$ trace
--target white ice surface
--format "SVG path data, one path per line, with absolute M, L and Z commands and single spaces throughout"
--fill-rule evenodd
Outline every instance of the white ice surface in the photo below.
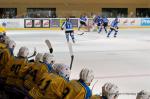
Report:
M 150 29 L 131 29 L 129 30 L 120 30 L 117 38 L 109 37 L 111 38 L 106 38 L 106 34 L 104 32 L 100 34 L 99 34 L 95 32 L 91 32 L 81 36 L 77 35 L 75 35 L 76 40 L 76 44 L 73 44 L 73 49 L 75 57 L 72 70 L 71 79 L 78 79 L 79 77 L 78 78 L 79 73 L 82 68 L 87 67 L 93 69 L 93 70 L 95 74 L 95 79 L 92 84 L 92 86 L 97 79 L 98 81 L 94 87 L 93 93 L 95 94 L 99 94 L 101 92 L 101 88 L 104 83 L 109 82 L 115 83 L 119 87 L 120 91 L 120 93 L 134 93 L 138 92 L 143 89 L 149 90 L 150 92 Z M 60 62 L 68 64 L 70 64 L 70 57 L 68 49 L 66 42 L 65 35 L 63 31 L 38 30 L 39 31 L 31 30 L 22 31 L 16 30 L 18 31 L 8 31 L 7 33 L 12 39 L 16 41 L 17 45 L 15 49 L 15 54 L 17 53 L 19 48 L 22 46 L 27 46 L 30 50 L 31 55 L 33 52 L 34 47 L 36 47 L 38 52 L 48 52 L 48 48 L 46 46 L 44 42 L 45 39 L 49 39 L 51 42 L 54 49 L 54 53 L 56 61 L 56 62 Z M 120 95 L 118 99 L 135 99 L 135 95 Z M 129 77 L 129 75 L 140 75 L 134 77 Z M 122 77 L 114 77 L 116 76 L 124 76 Z M 109 77 L 107 78 L 101 78 L 103 77 Z M 141 75 L 145 75 L 143 76 L 139 76 Z

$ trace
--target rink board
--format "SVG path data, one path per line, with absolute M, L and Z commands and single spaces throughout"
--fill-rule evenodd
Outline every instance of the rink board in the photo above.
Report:
M 46 29 L 55 30 L 60 30 L 60 28 L 65 20 L 65 18 L 27 18 L 23 19 L 0 19 L 0 24 L 5 23 L 6 23 L 6 28 L 11 29 L 27 29 L 25 28 L 33 30 L 35 29 L 36 30 L 40 29 L 41 31 L 41 29 L 48 30 Z M 149 28 L 150 26 L 150 18 L 119 18 L 119 27 L 124 29 L 129 28 Z M 72 18 L 70 19 L 73 25 L 73 26 L 75 29 L 80 25 L 79 18 Z M 87 22 L 87 25 L 88 23 L 90 27 L 93 23 L 93 20 L 89 18 Z M 109 19 L 109 23 L 108 23 L 110 26 L 111 22 L 115 19 L 113 18 L 107 18 Z

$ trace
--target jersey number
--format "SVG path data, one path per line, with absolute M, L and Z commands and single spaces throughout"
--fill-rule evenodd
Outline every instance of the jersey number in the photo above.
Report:
M 71 25 L 70 24 L 66 24 L 66 28 L 69 29 L 71 28 Z
M 0 61 L 2 61 L 3 53 L 0 53 Z
M 63 93 L 63 98 L 64 98 L 69 94 L 70 90 L 69 88 L 66 88 L 64 92 Z
M 51 80 L 44 81 L 46 80 L 44 79 L 40 80 L 40 81 L 38 85 L 42 91 L 45 91 L 47 89 L 51 82 Z
M 33 77 L 32 81 L 35 81 L 36 80 L 36 76 L 38 71 L 36 70 L 32 70 L 28 73 Z
M 21 69 L 21 65 L 19 64 L 14 64 L 13 66 L 12 64 L 11 71 L 15 72 L 13 73 L 17 75 L 18 74 L 20 69 Z

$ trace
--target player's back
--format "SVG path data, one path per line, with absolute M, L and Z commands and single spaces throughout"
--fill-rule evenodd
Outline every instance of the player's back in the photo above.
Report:
M 105 17 L 103 18 L 103 22 L 108 23 L 109 20 Z
M 11 53 L 11 50 L 7 48 L 3 49 L 0 49 L 0 71 L 5 68 L 5 67 L 9 61 L 14 61 L 14 56 L 12 51 Z
M 111 23 L 111 27 L 115 27 L 116 22 L 115 21 L 114 19 Z
M 6 83 L 9 85 L 13 85 L 17 87 L 22 87 L 23 83 L 23 76 L 21 72 L 25 66 L 27 66 L 28 61 L 27 60 L 26 58 L 16 57 L 18 58 L 15 58 L 13 62 L 9 61 L 11 62 L 8 62 L 7 66 L 9 67 L 6 68 L 7 74 L 7 79 Z
M 88 19 L 84 16 L 82 16 L 81 18 L 80 16 L 80 21 L 86 22 L 87 20 Z
M 56 74 L 52 73 L 45 73 L 40 81 L 38 85 L 38 87 L 35 87 L 30 90 L 32 91 L 29 91 L 29 94 L 35 99 L 62 99 L 64 90 L 65 90 L 67 83 L 67 81 L 63 78 Z
M 23 72 L 22 72 L 24 76 L 25 74 L 25 77 L 24 86 L 29 90 L 39 82 L 42 77 L 43 74 L 47 72 L 48 72 L 47 66 L 44 64 L 40 62 L 32 62 L 30 63 L 25 67 Z
M 67 92 L 64 98 L 65 99 L 85 99 L 85 96 L 86 92 L 84 88 L 83 86 L 82 88 L 82 86 L 79 82 L 78 80 L 73 80 L 69 82 L 67 86 L 66 90 L 68 90 L 68 94 Z
M 6 48 L 6 44 L 2 43 L 0 43 L 0 49 L 2 49 Z
M 111 26 L 112 27 L 117 27 L 119 22 L 119 21 L 115 19 L 115 20 L 112 21 Z

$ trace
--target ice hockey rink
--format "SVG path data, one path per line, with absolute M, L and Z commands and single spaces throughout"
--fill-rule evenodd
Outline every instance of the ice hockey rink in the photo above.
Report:
M 79 73 L 81 69 L 86 67 L 90 68 L 94 71 L 95 77 L 95 78 L 92 84 L 91 83 L 91 88 L 97 80 L 98 80 L 93 89 L 93 94 L 97 94 L 101 93 L 101 87 L 107 82 L 111 82 L 115 84 L 119 87 L 120 93 L 120 95 L 118 99 L 135 99 L 136 95 L 130 94 L 132 93 L 136 93 L 143 89 L 149 90 L 150 88 L 150 29 L 146 29 L 142 28 L 143 29 L 120 29 L 117 38 L 109 37 L 111 38 L 106 38 L 106 34 L 107 33 L 103 32 L 100 34 L 93 32 L 86 33 L 83 35 L 78 35 L 76 34 L 80 32 L 75 32 L 76 44 L 73 44 L 73 49 L 75 58 L 74 59 L 72 71 L 71 75 L 71 79 L 78 79 L 79 77 Z M 21 46 L 27 46 L 30 50 L 30 54 L 32 54 L 35 46 L 38 52 L 40 52 L 44 53 L 45 52 L 49 52 L 49 51 L 45 43 L 44 44 L 45 39 L 49 39 L 51 42 L 54 49 L 54 53 L 55 59 L 57 63 L 65 63 L 69 65 L 70 63 L 70 56 L 68 48 L 65 37 L 65 35 L 64 31 L 41 30 L 9 30 L 7 33 L 12 39 L 16 41 L 17 45 L 15 49 L 15 55 L 17 54 L 18 50 Z

